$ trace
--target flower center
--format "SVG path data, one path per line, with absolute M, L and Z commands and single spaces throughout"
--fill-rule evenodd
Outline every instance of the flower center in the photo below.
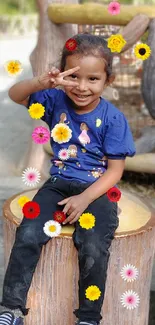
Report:
M 45 135 L 42 133 L 40 133 L 39 136 L 41 138 Z
M 56 231 L 56 226 L 52 225 L 50 226 L 49 227 L 49 231 L 54 232 Z
M 146 51 L 146 49 L 144 48 L 140 48 L 139 51 L 140 56 L 141 55 L 145 55 Z

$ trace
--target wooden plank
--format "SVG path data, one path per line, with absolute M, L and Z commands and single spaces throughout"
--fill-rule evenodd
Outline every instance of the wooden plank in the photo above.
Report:
M 78 4 L 57 4 L 49 4 L 47 12 L 50 20 L 54 23 L 58 24 L 62 24 L 66 23 L 83 25 L 84 24 L 96 25 L 101 24 L 114 25 L 123 26 L 127 24 L 138 14 L 143 14 L 147 15 L 150 19 L 155 17 L 155 6 L 145 6 L 121 5 L 121 12 L 117 15 L 113 15 L 109 14 L 107 5 L 97 4 L 98 3 Z

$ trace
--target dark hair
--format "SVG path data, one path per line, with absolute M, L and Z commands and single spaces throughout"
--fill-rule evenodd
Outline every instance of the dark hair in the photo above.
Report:
M 106 67 L 107 79 L 112 75 L 112 69 L 113 55 L 110 50 L 107 46 L 107 42 L 102 36 L 98 35 L 94 35 L 87 32 L 81 34 L 77 34 L 71 37 L 71 38 L 75 40 L 77 45 L 75 49 L 75 50 L 70 51 L 72 50 L 67 49 L 66 44 L 64 46 L 61 55 L 60 65 L 59 69 L 63 72 L 66 64 L 66 59 L 69 55 L 78 54 L 86 55 L 86 56 L 91 54 L 96 57 L 103 58 L 104 62 L 106 63 Z

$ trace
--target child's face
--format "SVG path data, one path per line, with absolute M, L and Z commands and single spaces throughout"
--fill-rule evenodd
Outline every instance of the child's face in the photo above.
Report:
M 93 55 L 88 56 L 82 56 L 72 55 L 67 57 L 66 61 L 65 70 L 67 70 L 77 66 L 81 67 L 77 72 L 63 79 L 68 80 L 76 80 L 79 84 L 79 86 L 72 87 L 64 86 L 64 89 L 68 97 L 72 100 L 74 107 L 82 113 L 91 111 L 98 105 L 100 101 L 100 97 L 106 85 L 106 81 L 107 77 L 105 70 L 105 64 L 102 59 L 94 57 Z M 77 97 L 79 96 L 86 96 L 84 97 Z

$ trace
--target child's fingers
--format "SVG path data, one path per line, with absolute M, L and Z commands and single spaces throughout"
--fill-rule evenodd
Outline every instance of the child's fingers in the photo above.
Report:
M 79 83 L 74 81 L 70 81 L 64 80 L 61 82 L 62 85 L 67 86 L 75 87 L 79 85 Z
M 80 68 L 78 65 L 77 67 L 67 70 L 61 73 L 61 76 L 66 77 L 64 76 L 68 76 L 74 72 L 80 69 Z

